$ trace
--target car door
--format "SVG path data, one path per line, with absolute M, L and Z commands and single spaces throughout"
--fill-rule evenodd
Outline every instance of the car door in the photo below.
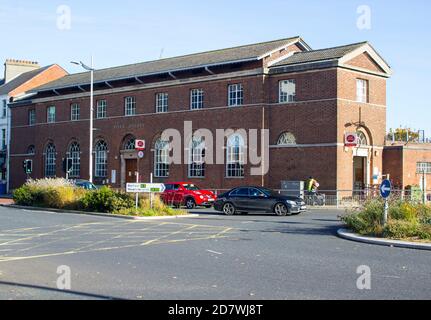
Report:
M 250 188 L 249 193 L 249 204 L 250 210 L 257 211 L 262 211 L 267 212 L 271 206 L 271 201 L 270 197 L 260 190 L 256 188 Z
M 171 203 L 169 202 L 172 195 L 172 190 L 173 186 L 170 184 L 165 184 L 165 188 L 166 188 L 164 192 L 160 195 L 163 202 L 167 204 Z
M 249 196 L 249 189 L 247 188 L 238 188 L 231 192 L 229 199 L 234 205 L 237 209 L 242 210 L 246 209 L 248 204 Z
M 172 203 L 176 205 L 182 205 L 183 203 L 183 190 L 181 185 L 179 184 L 174 184 L 173 187 L 171 199 Z

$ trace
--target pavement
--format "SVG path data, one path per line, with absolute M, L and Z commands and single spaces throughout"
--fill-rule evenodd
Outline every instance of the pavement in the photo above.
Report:
M 191 211 L 200 217 L 168 221 L 140 221 L 28 210 L 0 207 L 0 299 L 183 299 L 190 300 L 213 299 L 387 299 L 431 299 L 431 253 L 427 251 L 379 246 L 349 241 L 337 237 L 337 231 L 342 225 L 337 217 L 344 211 L 330 210 L 313 210 L 298 216 L 279 217 L 261 214 L 226 217 L 207 209 Z M 357 286 L 360 266 L 369 266 L 371 273 L 371 290 L 360 290 Z M 61 273 L 61 265 L 71 270 L 71 290 L 66 291 L 56 288 Z

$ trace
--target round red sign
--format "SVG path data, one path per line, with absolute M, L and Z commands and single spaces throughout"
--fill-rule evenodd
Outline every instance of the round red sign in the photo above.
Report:
M 357 138 L 353 135 L 349 135 L 346 137 L 346 141 L 350 143 L 354 143 L 356 139 Z

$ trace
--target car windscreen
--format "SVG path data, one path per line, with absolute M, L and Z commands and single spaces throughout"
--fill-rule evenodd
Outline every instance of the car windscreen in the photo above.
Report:
M 265 188 L 259 188 L 259 190 L 260 190 L 266 194 L 266 195 L 271 196 L 275 196 L 279 195 L 279 193 L 271 189 Z
M 200 190 L 196 185 L 192 184 L 184 184 L 183 187 L 187 190 L 192 191 L 196 191 Z

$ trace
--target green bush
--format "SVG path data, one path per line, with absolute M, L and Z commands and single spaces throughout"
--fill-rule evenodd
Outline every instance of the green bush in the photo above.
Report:
M 387 226 L 383 226 L 384 204 L 383 200 L 374 200 L 366 203 L 361 209 L 351 212 L 340 218 L 351 229 L 358 234 L 391 238 L 396 239 L 410 239 L 431 240 L 431 206 L 400 201 L 394 201 L 390 203 Z
M 46 189 L 43 195 L 43 199 L 44 199 L 43 203 L 50 208 L 54 208 L 58 209 L 69 208 L 76 200 L 75 195 L 74 188 L 67 186 L 68 187 L 50 188 Z
M 134 204 L 134 208 L 126 208 L 119 210 L 115 213 L 123 215 L 127 215 L 150 216 L 169 216 L 184 215 L 188 213 L 183 210 L 176 210 L 168 206 L 163 202 L 159 196 L 154 196 L 152 206 L 151 208 L 151 203 L 149 195 L 147 195 L 139 199 L 139 205 L 137 211 Z
M 384 202 L 377 200 L 373 200 L 366 203 L 362 209 L 352 212 L 347 215 L 342 217 L 342 220 L 353 230 L 358 233 L 362 235 L 379 235 L 382 233 L 383 229 Z
M 40 180 L 31 180 L 14 192 L 14 200 L 16 204 L 26 206 L 34 206 L 61 209 L 80 210 L 104 213 L 114 213 L 128 215 L 157 216 L 186 214 L 186 211 L 175 210 L 165 205 L 157 195 L 153 200 L 153 205 L 151 208 L 148 194 L 140 198 L 138 210 L 136 213 L 134 196 L 132 195 L 115 191 L 108 187 L 103 187 L 95 191 L 87 191 L 81 188 L 77 188 L 68 181 L 64 179 L 42 179 Z
M 113 213 L 119 211 L 123 209 L 132 208 L 134 205 L 134 201 L 133 197 L 127 194 L 116 192 L 108 187 L 103 187 L 95 191 L 89 192 L 82 198 L 81 203 L 83 209 L 89 211 L 105 213 Z
M 389 209 L 389 217 L 392 219 L 397 220 L 408 221 L 406 222 L 417 223 L 418 221 L 418 216 L 417 205 L 414 205 L 411 203 L 399 201 L 398 202 L 392 203 Z
M 15 203 L 15 204 L 25 206 L 31 206 L 34 204 L 35 200 L 34 194 L 29 186 L 25 185 L 15 190 L 13 194 L 13 199 Z

